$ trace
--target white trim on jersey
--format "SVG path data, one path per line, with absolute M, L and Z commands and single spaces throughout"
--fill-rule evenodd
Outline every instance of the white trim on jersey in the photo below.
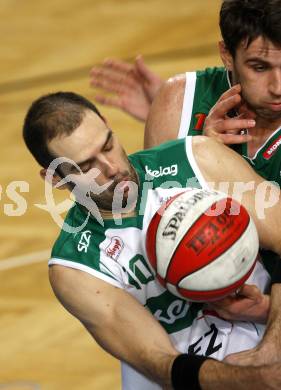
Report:
M 192 136 L 187 136 L 185 142 L 185 146 L 187 158 L 192 169 L 195 175 L 198 180 L 199 184 L 201 185 L 202 189 L 210 189 L 210 187 L 208 183 L 206 181 L 196 161 L 193 153 L 192 144 Z
M 185 138 L 187 134 L 189 129 L 192 116 L 193 104 L 194 97 L 196 84 L 196 73 L 195 71 L 193 72 L 186 72 L 186 80 L 184 97 L 182 109 L 180 126 L 177 138 L 179 139 L 184 138 Z
M 279 126 L 274 132 L 269 135 L 269 136 L 259 148 L 256 152 L 254 156 L 252 157 L 248 157 L 247 155 L 243 157 L 246 157 L 253 162 L 257 157 L 258 155 L 265 146 L 269 141 L 270 140 L 281 130 L 281 126 Z
M 232 86 L 230 78 L 230 71 L 226 70 L 227 77 L 227 81 L 230 89 Z
M 74 262 L 69 260 L 65 260 L 56 258 L 51 258 L 48 263 L 49 266 L 54 265 L 61 265 L 66 267 L 71 268 L 77 269 L 87 273 L 113 285 L 120 288 L 124 289 L 124 286 L 123 286 L 114 279 L 106 275 L 101 272 L 99 272 L 92 268 L 87 266 L 80 263 Z

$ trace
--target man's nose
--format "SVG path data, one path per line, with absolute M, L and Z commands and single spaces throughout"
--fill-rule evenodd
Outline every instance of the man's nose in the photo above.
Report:
M 101 162 L 101 168 L 102 172 L 107 178 L 112 179 L 117 175 L 118 171 L 118 167 L 115 161 L 104 156 L 101 159 L 100 164 Z
M 277 97 L 281 97 L 281 68 L 277 68 L 279 69 L 274 69 L 271 74 L 270 81 L 270 90 L 271 94 Z

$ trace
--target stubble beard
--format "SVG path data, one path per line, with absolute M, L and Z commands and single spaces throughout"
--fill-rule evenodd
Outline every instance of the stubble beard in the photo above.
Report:
M 250 99 L 248 99 L 247 95 L 246 97 L 240 80 L 240 78 L 236 70 L 231 73 L 232 82 L 232 86 L 233 85 L 237 83 L 240 83 L 242 88 L 241 95 L 243 100 L 246 104 L 249 109 L 256 114 L 256 120 L 261 119 L 267 122 L 275 122 L 279 120 L 280 120 L 281 123 L 281 110 L 280 112 L 276 112 L 262 106 L 251 103 Z
M 111 185 L 104 191 L 100 195 L 96 195 L 91 193 L 91 198 L 96 204 L 100 210 L 108 211 L 114 213 L 114 209 L 113 204 L 114 196 L 116 196 L 115 192 L 118 190 L 118 185 L 122 184 L 122 178 L 129 178 L 129 180 L 125 180 L 130 182 L 134 185 L 139 186 L 139 181 L 138 176 L 136 171 L 128 159 L 129 169 L 126 171 L 122 172 L 122 174 L 116 177 Z M 127 204 L 129 193 L 129 191 L 133 191 L 130 188 L 124 195 L 123 191 L 123 197 L 121 203 L 123 208 L 125 208 Z M 138 190 L 137 193 L 132 194 L 133 199 L 132 204 L 132 208 L 136 203 L 138 194 Z M 121 192 L 120 195 L 121 197 Z

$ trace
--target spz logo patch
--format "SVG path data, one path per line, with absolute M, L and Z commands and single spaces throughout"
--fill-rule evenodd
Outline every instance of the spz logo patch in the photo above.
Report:
M 87 253 L 88 248 L 90 244 L 91 235 L 92 235 L 91 231 L 90 230 L 86 230 L 81 233 L 81 236 L 79 241 L 78 246 L 77 248 L 79 252 L 83 252 Z

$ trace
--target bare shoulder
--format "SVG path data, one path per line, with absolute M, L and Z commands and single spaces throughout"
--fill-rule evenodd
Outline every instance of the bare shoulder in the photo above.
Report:
M 61 302 L 65 306 L 71 303 L 78 303 L 82 298 L 92 294 L 96 294 L 100 292 L 106 293 L 112 289 L 115 290 L 116 288 L 112 286 L 100 279 L 84 271 L 60 265 L 52 265 L 49 269 L 49 277 L 50 283 L 54 292 L 57 297 Z
M 152 104 L 151 113 L 152 113 L 159 109 L 162 111 L 163 109 L 171 111 L 177 111 L 181 112 L 183 102 L 185 87 L 186 79 L 185 74 L 180 74 L 174 76 L 170 78 L 163 84 L 155 98 Z
M 145 133 L 145 147 L 152 147 L 169 140 L 177 138 L 181 117 L 186 79 L 184 74 L 180 74 L 169 79 L 162 85 L 152 104 L 146 124 Z
M 72 295 L 76 293 L 75 292 L 86 275 L 81 274 L 81 271 L 71 268 L 60 265 L 53 265 L 49 267 L 49 280 L 53 290 L 55 294 L 59 301 L 65 305 L 66 302 L 72 299 Z
M 52 286 L 54 289 L 59 290 L 63 288 L 69 283 L 73 282 L 74 279 L 77 274 L 77 270 L 59 265 L 53 265 L 49 267 L 49 279 Z
M 114 307 L 113 303 L 124 298 L 124 293 L 121 289 L 106 282 L 101 279 L 81 270 L 80 270 L 59 265 L 52 265 L 49 269 L 49 277 L 52 288 L 57 298 L 64 307 L 67 310 L 84 324 L 91 326 L 97 325 L 98 321 L 101 323 L 107 322 L 114 314 Z
M 158 94 L 155 100 L 160 100 L 161 98 L 161 103 L 165 105 L 166 109 L 170 107 L 174 109 L 176 108 L 181 111 L 186 83 L 186 79 L 185 74 L 179 74 L 170 78 L 164 83 L 160 89 Z
M 53 289 L 57 293 L 63 294 L 66 293 L 75 294 L 76 289 L 81 292 L 84 290 L 91 290 L 93 291 L 97 289 L 109 289 L 113 288 L 115 291 L 115 288 L 102 280 L 84 271 L 77 269 L 68 267 L 61 265 L 52 265 L 49 269 L 49 279 Z

